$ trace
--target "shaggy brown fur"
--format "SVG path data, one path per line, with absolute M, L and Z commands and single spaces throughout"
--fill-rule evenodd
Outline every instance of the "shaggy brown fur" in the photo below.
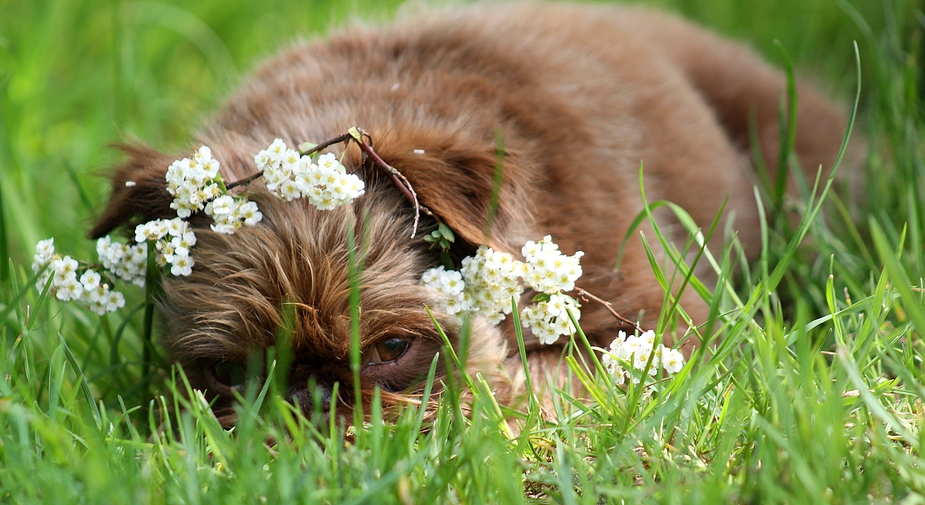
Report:
M 523 241 L 550 234 L 566 253 L 584 250 L 582 287 L 613 302 L 615 310 L 653 328 L 664 299 L 638 238 L 629 243 L 620 271 L 613 270 L 621 240 L 641 206 L 636 170 L 644 161 L 647 195 L 681 204 L 703 227 L 710 224 L 725 198 L 747 256 L 759 250 L 759 219 L 752 191 L 755 178 L 748 169 L 748 125 L 752 116 L 770 167 L 776 165 L 777 105 L 786 80 L 744 47 L 705 32 L 675 18 L 632 7 L 515 4 L 419 14 L 382 29 L 354 28 L 321 41 L 300 45 L 263 65 L 239 90 L 198 138 L 220 161 L 226 182 L 252 174 L 253 155 L 279 136 L 290 145 L 332 138 L 354 124 L 368 131 L 380 156 L 406 175 L 424 202 L 460 236 L 458 255 L 468 254 L 481 242 L 495 167 L 495 131 L 500 128 L 506 149 L 499 214 L 490 241 L 492 246 L 518 254 Z M 249 187 L 266 219 L 231 236 L 211 233 L 203 217 L 195 222 L 200 242 L 192 249 L 196 264 L 191 277 L 166 279 L 162 304 L 166 325 L 165 344 L 200 386 L 226 398 L 235 384 L 218 367 L 245 362 L 250 352 L 272 346 L 286 305 L 296 313 L 289 395 L 304 406 L 310 405 L 309 376 L 328 398 L 334 381 L 350 384 L 347 228 L 368 239 L 359 315 L 364 353 L 390 337 L 411 342 L 407 352 L 394 361 L 363 367 L 364 391 L 381 384 L 390 403 L 415 393 L 441 343 L 424 307 L 435 295 L 417 284 L 422 272 L 440 261 L 420 238 L 410 239 L 412 209 L 392 184 L 350 147 L 345 164 L 367 182 L 368 194 L 351 206 L 328 212 L 272 199 L 258 182 Z M 142 146 L 126 147 L 129 159 L 114 175 L 112 200 L 91 235 L 102 236 L 117 226 L 172 215 L 163 177 L 169 164 L 184 154 L 164 155 Z M 811 89 L 800 86 L 797 154 L 805 167 L 831 169 L 846 122 L 841 111 Z M 504 401 L 512 401 L 522 381 L 512 330 L 475 319 L 468 367 L 485 375 Z M 595 345 L 609 344 L 621 325 L 600 306 L 591 302 L 583 307 L 582 326 Z M 531 370 L 540 378 L 557 370 L 560 348 L 529 343 Z M 705 321 L 708 308 L 688 290 L 681 303 L 697 324 Z M 451 316 L 435 314 L 455 345 L 460 329 Z M 663 216 L 668 231 L 676 223 Z

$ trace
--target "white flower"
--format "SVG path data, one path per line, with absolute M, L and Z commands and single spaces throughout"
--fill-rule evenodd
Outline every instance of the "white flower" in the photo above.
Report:
M 174 237 L 179 236 L 187 232 L 189 227 L 188 222 L 178 217 L 164 222 L 164 226 L 166 231 L 166 235 Z
M 429 270 L 422 279 L 423 284 L 433 287 L 454 298 L 454 308 L 458 305 L 483 315 L 496 324 L 503 320 L 511 310 L 511 299 L 520 297 L 523 293 L 522 279 L 535 290 L 546 295 L 545 299 L 522 310 L 522 322 L 545 344 L 554 343 L 560 336 L 573 333 L 575 329 L 568 316 L 569 309 L 579 318 L 578 304 L 573 298 L 563 295 L 560 291 L 573 289 L 575 280 L 582 274 L 578 263 L 581 251 L 570 257 L 562 255 L 549 235 L 541 241 L 527 243 L 522 250 L 529 263 L 522 263 L 509 254 L 498 252 L 486 246 L 480 246 L 475 255 L 462 260 L 460 272 L 462 276 L 461 282 L 441 270 Z M 329 173 L 322 180 L 326 184 L 340 180 L 342 176 Z M 333 157 L 326 157 L 323 161 L 319 158 L 319 165 L 324 167 L 332 164 Z M 347 180 L 341 180 L 339 188 L 347 185 Z
M 117 274 L 141 287 L 144 287 L 147 262 L 147 243 L 142 243 L 127 247 L 128 251 L 122 263 L 122 268 L 126 274 L 123 275 Z
M 54 238 L 50 238 L 48 239 L 42 240 L 37 243 L 35 257 L 38 258 L 42 258 L 45 263 L 49 262 L 55 253 Z
M 616 385 L 623 385 L 625 382 L 628 374 L 613 353 L 605 352 L 602 357 L 601 362 L 611 375 Z
M 110 290 L 105 300 L 107 311 L 114 311 L 120 308 L 124 307 L 125 303 L 123 295 L 119 291 Z
M 301 196 L 301 192 L 298 185 L 295 180 L 288 178 L 280 183 L 278 187 L 277 196 L 288 201 L 290 201 Z
M 217 215 L 226 214 L 230 214 L 234 206 L 234 198 L 229 195 L 222 195 L 207 204 L 205 208 L 206 214 L 213 218 Z
M 196 235 L 191 231 L 186 231 L 180 235 L 172 237 L 170 243 L 173 246 L 174 250 L 181 254 L 189 254 L 189 250 L 196 242 Z
M 537 292 L 550 294 L 574 289 L 574 283 L 583 274 L 579 262 L 584 253 L 579 251 L 572 256 L 563 255 L 556 244 L 552 242 L 551 236 L 547 235 L 539 242 L 528 241 L 522 249 L 527 265 L 527 272 L 524 278 L 525 283 Z
M 475 256 L 464 258 L 462 264 L 461 273 L 465 282 L 465 292 L 472 305 L 472 309 L 484 315 L 492 322 L 497 323 L 504 319 L 505 315 L 511 313 L 511 297 L 519 298 L 523 291 L 523 287 L 520 283 L 520 276 L 523 270 L 520 262 L 516 260 L 509 254 L 495 251 L 487 246 L 480 246 Z
M 201 146 L 199 150 L 194 154 L 194 159 L 197 163 L 201 164 L 207 162 L 211 159 L 211 149 L 207 146 Z
M 237 212 L 239 219 L 243 219 L 245 225 L 252 226 L 262 220 L 263 215 L 258 209 L 256 202 L 246 201 L 240 201 Z
M 178 217 L 171 219 L 158 219 L 135 226 L 135 246 L 112 241 L 108 236 L 97 240 L 97 252 L 103 266 L 117 277 L 144 286 L 148 254 L 147 242 L 155 244 L 155 262 L 161 266 L 169 265 L 172 275 L 190 275 L 195 262 L 190 254 L 197 238 L 185 218 L 203 209 L 213 219 L 212 230 L 223 233 L 233 233 L 241 227 L 254 225 L 264 218 L 256 204 L 243 196 L 226 194 L 220 185 L 219 162 L 213 158 L 211 148 L 202 145 L 191 157 L 175 161 L 169 166 L 165 175 L 167 192 L 174 198 L 169 206 L 176 211 Z M 269 147 L 255 155 L 255 162 L 265 179 L 268 189 L 288 200 L 310 195 L 310 200 L 316 200 L 320 208 L 330 208 L 350 202 L 364 192 L 364 184 L 357 176 L 349 174 L 333 153 L 319 156 L 323 168 L 318 168 L 309 156 L 302 156 L 297 150 L 289 149 L 281 139 L 276 139 Z M 55 254 L 53 238 L 37 243 L 32 267 L 35 272 L 42 272 L 38 281 L 44 287 L 53 278 L 48 292 L 62 300 L 81 300 L 100 313 L 124 306 L 124 296 L 110 288 L 101 274 L 88 269 L 78 278 L 78 264 L 72 258 Z M 455 307 L 462 307 L 460 303 L 450 302 Z M 463 288 L 453 287 L 460 294 Z
M 351 202 L 358 197 L 364 194 L 365 190 L 365 184 L 356 174 L 341 174 L 334 188 L 334 192 L 340 195 L 341 200 L 346 204 Z
M 421 279 L 421 284 L 428 287 L 435 289 L 444 295 L 444 296 L 435 300 L 434 307 L 444 311 L 452 315 L 461 314 L 469 309 L 469 305 L 464 291 L 465 287 L 465 283 L 460 272 L 452 270 L 447 270 L 442 266 L 425 271 Z
M 154 220 L 136 227 L 136 239 L 154 240 L 157 253 L 156 260 L 158 265 L 172 265 L 171 272 L 175 275 L 189 275 L 193 263 L 189 255 L 190 249 L 197 241 L 195 234 L 184 219 L 179 217 L 168 220 Z M 104 266 L 114 271 L 115 275 L 143 286 L 146 257 L 146 248 L 133 250 L 130 255 L 125 253 L 123 257 L 130 258 L 130 264 L 121 266 L 110 266 L 112 264 L 119 265 L 121 262 L 106 259 L 101 255 Z M 221 219 L 225 216 L 234 217 L 234 211 L 228 213 L 216 215 Z M 234 231 L 234 227 L 230 226 L 229 234 Z M 181 262 L 183 266 L 177 267 L 177 261 Z M 231 205 L 237 205 L 233 199 Z
M 336 156 L 332 153 L 326 153 L 319 156 L 317 163 L 319 168 L 332 171 L 333 172 L 345 173 L 345 167 L 337 160 Z
M 55 296 L 60 300 L 64 301 L 71 300 L 79 300 L 82 296 L 84 292 L 83 286 L 77 278 L 76 273 L 71 273 L 59 279 L 56 271 L 56 277 L 54 281 L 53 288 Z
M 80 278 L 80 282 L 82 286 L 85 291 L 90 291 L 98 287 L 102 279 L 101 275 L 94 271 L 88 269 Z
M 105 268 L 118 277 L 128 282 L 132 282 L 140 286 L 144 286 L 145 273 L 147 257 L 147 242 L 143 242 L 133 245 L 129 245 L 112 241 L 110 237 L 106 236 L 97 241 L 97 251 L 99 259 Z
M 263 218 L 258 209 L 256 203 L 249 201 L 243 196 L 232 197 L 228 194 L 217 199 L 206 206 L 206 211 L 213 219 L 212 230 L 221 233 L 231 234 L 244 225 L 253 226 Z M 190 244 L 194 244 L 195 240 Z
M 173 276 L 187 276 L 192 274 L 192 267 L 194 264 L 194 260 L 188 256 L 177 256 L 172 263 L 171 272 Z
M 106 284 L 101 284 L 88 296 L 82 301 L 87 304 L 91 310 L 100 315 L 117 310 L 118 309 L 124 307 L 125 303 L 122 293 L 110 289 L 110 286 Z
M 272 159 L 274 159 L 278 162 L 281 158 L 285 150 L 288 149 L 285 143 L 282 139 L 276 138 L 271 144 L 268 149 L 270 154 L 276 156 Z
M 660 344 L 655 344 L 655 332 L 650 330 L 638 335 L 626 335 L 624 331 L 619 331 L 618 336 L 610 345 L 610 350 L 603 355 L 602 362 L 613 376 L 617 384 L 622 384 L 626 376 L 630 376 L 634 383 L 639 383 L 642 378 L 638 376 L 649 364 L 648 375 L 655 376 L 659 370 L 663 370 L 668 374 L 675 374 L 684 367 L 684 357 L 680 351 L 668 348 Z
M 312 167 L 312 171 L 308 174 L 307 181 L 310 185 L 305 193 L 311 203 L 321 210 L 329 210 L 339 206 L 349 204 L 365 192 L 365 186 L 362 180 L 354 174 L 346 174 L 344 168 L 332 155 L 323 155 L 325 163 Z
M 664 370 L 670 374 L 678 373 L 684 366 L 684 358 L 682 353 L 676 349 L 665 349 L 661 358 L 661 362 Z
M 460 273 L 457 271 L 447 271 L 440 279 L 441 291 L 451 295 L 456 295 L 462 293 L 465 287 L 465 284 Z
M 107 284 L 101 284 L 90 290 L 85 290 L 84 297 L 84 301 L 90 305 L 93 309 L 93 304 L 97 304 L 102 302 L 106 297 L 108 295 L 109 287 Z
M 277 138 L 267 149 L 259 152 L 255 157 L 255 161 L 258 171 L 262 173 L 267 189 L 279 197 L 290 201 L 301 196 L 301 186 L 296 182 L 300 176 L 310 164 L 310 158 L 300 156 L 299 152 L 288 147 L 283 140 Z
M 151 240 L 158 240 L 167 234 L 167 221 L 165 220 L 158 219 L 136 226 L 135 232 L 135 241 L 138 243 L 142 243 Z
M 155 245 L 157 251 L 165 258 L 167 262 L 172 262 L 175 253 L 175 249 L 171 241 L 171 240 L 159 240 Z
M 549 301 L 541 301 L 525 308 L 521 312 L 521 321 L 525 327 L 530 327 L 533 334 L 539 339 L 542 344 L 551 344 L 557 341 L 561 335 L 568 335 L 574 333 L 576 329 L 569 318 L 568 309 L 572 311 L 576 319 L 581 319 L 577 301 L 567 295 L 555 294 L 550 296 Z
M 261 150 L 255 157 L 255 163 L 259 171 L 264 171 L 267 166 L 271 165 L 272 161 L 272 158 L 268 150 Z
M 221 223 L 217 224 L 213 224 L 209 226 L 214 232 L 226 234 L 233 234 L 236 230 L 235 226 L 231 224 L 224 224 Z
M 44 268 L 50 265 L 53 261 L 59 257 L 55 252 L 53 238 L 49 238 L 38 242 L 35 254 L 33 258 L 32 268 L 35 273 L 39 272 Z M 44 286 L 48 281 L 52 273 L 50 269 L 44 271 L 38 281 L 39 286 Z
M 285 167 L 290 171 L 299 169 L 295 165 L 300 164 L 301 158 L 299 152 L 293 149 L 286 149 L 283 154 L 281 161 L 281 165 Z
M 73 274 L 76 277 L 77 270 L 79 266 L 78 262 L 69 256 L 64 256 L 63 258 L 52 261 L 52 267 L 57 277 L 66 277 Z

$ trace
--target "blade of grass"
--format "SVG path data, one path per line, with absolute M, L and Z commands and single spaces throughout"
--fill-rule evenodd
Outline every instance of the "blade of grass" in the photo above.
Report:
M 102 417 L 100 411 L 93 394 L 81 368 L 79 366 L 77 359 L 71 351 L 63 335 L 59 333 L 58 336 L 61 348 L 63 349 L 65 356 L 78 378 L 81 389 L 86 399 L 98 429 L 102 430 Z

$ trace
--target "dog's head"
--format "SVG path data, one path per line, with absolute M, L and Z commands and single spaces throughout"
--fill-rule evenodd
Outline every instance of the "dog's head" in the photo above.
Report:
M 334 405 L 345 413 L 355 403 L 351 362 L 351 334 L 359 333 L 361 390 L 366 402 L 377 385 L 388 408 L 417 398 L 443 341 L 434 322 L 438 323 L 454 347 L 459 347 L 462 328 L 456 317 L 431 308 L 442 294 L 419 284 L 422 272 L 439 264 L 439 256 L 420 236 L 433 223 L 425 218 L 416 238 L 412 238 L 414 208 L 391 183 L 357 152 L 348 151 L 344 164 L 367 180 L 367 194 L 349 205 L 330 210 L 318 210 L 300 199 L 288 203 L 269 194 L 260 182 L 248 186 L 248 197 L 257 202 L 265 218 L 255 226 L 245 226 L 232 235 L 213 232 L 205 215 L 196 215 L 189 221 L 198 238 L 190 253 L 196 262 L 191 275 L 183 277 L 164 276 L 158 302 L 163 318 L 163 344 L 189 376 L 194 387 L 207 391 L 207 397 L 217 398 L 216 410 L 225 423 L 233 423 L 232 400 L 258 362 L 262 365 L 269 348 L 288 354 L 286 397 L 310 412 L 319 401 L 326 411 Z M 433 149 L 440 157 L 417 154 L 412 148 L 390 148 L 386 141 L 379 150 L 406 174 L 424 202 L 460 233 L 453 255 L 468 255 L 480 241 L 494 166 L 494 154 Z M 165 171 L 175 158 L 147 148 L 127 146 L 128 161 L 115 172 L 110 204 L 90 235 L 102 236 L 114 228 L 176 215 L 165 187 Z M 508 348 L 497 327 L 476 316 L 472 320 L 467 369 L 481 373 L 502 392 L 508 390 L 502 363 Z M 437 360 L 437 388 L 446 372 L 444 357 Z M 512 221 L 501 207 L 499 228 Z M 336 398 L 331 398 L 335 382 L 340 384 Z M 505 249 L 503 241 L 493 240 L 492 245 Z M 359 293 L 358 307 L 350 297 Z M 354 273 L 357 290 L 350 287 Z

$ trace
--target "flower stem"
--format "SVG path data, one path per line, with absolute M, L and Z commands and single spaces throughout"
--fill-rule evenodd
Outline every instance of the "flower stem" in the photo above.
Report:
M 584 301 L 592 300 L 601 304 L 618 320 L 633 327 L 642 333 L 643 330 L 639 324 L 626 318 L 618 313 L 612 308 L 612 304 L 590 293 L 584 289 L 576 286 L 577 295 Z
M 233 182 L 226 185 L 226 189 L 230 190 L 238 186 L 246 185 L 262 176 L 263 172 L 261 171 L 242 179 Z
M 420 205 L 416 193 L 408 180 L 403 174 L 383 160 L 375 151 L 370 144 L 363 140 L 363 137 L 370 139 L 370 134 L 358 128 L 356 129 L 363 135 L 359 138 L 353 137 L 363 152 L 372 158 L 374 162 L 386 171 L 394 183 L 402 192 L 406 198 L 413 204 L 415 211 L 415 217 L 412 231 L 411 238 L 415 237 L 419 222 L 420 214 L 422 210 L 428 215 L 437 219 L 438 224 L 443 222 L 425 206 Z
M 308 149 L 304 151 L 300 151 L 300 154 L 305 155 L 310 155 L 315 153 L 332 145 L 343 142 L 348 141 L 354 138 L 350 133 L 346 133 L 341 135 L 323 142 Z

